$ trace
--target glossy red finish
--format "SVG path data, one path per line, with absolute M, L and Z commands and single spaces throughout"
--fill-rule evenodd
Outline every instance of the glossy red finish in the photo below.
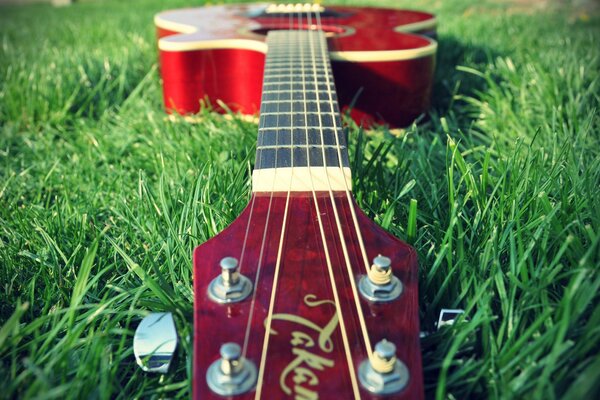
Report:
M 374 123 L 382 124 L 387 122 L 392 126 L 406 126 L 410 124 L 429 107 L 431 92 L 431 78 L 435 66 L 433 58 L 423 57 L 416 60 L 391 62 L 364 62 L 360 63 L 340 62 L 333 62 L 332 67 L 335 79 L 339 102 L 342 112 L 349 112 L 354 121 L 363 126 L 370 126 Z M 425 75 L 421 71 L 431 71 Z M 360 75 L 360 80 L 354 78 Z
M 224 101 L 232 110 L 254 115 L 259 108 L 262 85 L 264 54 L 256 51 L 236 49 L 214 50 L 160 51 L 161 73 L 163 80 L 165 107 L 183 114 L 199 112 L 201 100 L 207 99 L 215 106 L 218 99 Z M 406 60 L 370 62 L 333 61 L 333 70 L 341 109 L 345 110 L 353 105 L 352 117 L 360 124 L 367 125 L 386 122 L 392 126 L 406 126 L 429 107 L 435 60 L 435 54 Z M 323 19 L 322 23 L 330 32 L 343 31 L 329 38 L 329 49 L 333 52 L 379 51 L 417 49 L 425 46 L 431 42 L 419 35 L 396 32 L 394 28 L 434 19 L 431 14 L 405 10 L 343 7 L 333 6 L 328 8 L 341 13 L 341 17 Z M 264 41 L 264 33 L 271 29 L 280 29 L 286 26 L 280 19 L 250 18 L 243 15 L 251 6 L 232 6 L 206 7 L 194 23 L 201 40 L 215 40 L 242 39 Z M 413 32 L 430 36 L 436 34 L 434 28 L 429 27 Z M 158 38 L 178 33 L 158 28 Z
M 218 100 L 225 103 L 230 110 L 247 114 L 257 114 L 260 108 L 260 101 L 263 82 L 255 77 L 263 75 L 265 55 L 258 52 L 247 50 L 233 49 L 216 49 L 199 52 L 160 52 L 162 71 L 178 71 L 173 74 L 163 73 L 163 91 L 164 101 L 167 109 L 176 111 L 181 114 L 185 114 L 198 112 L 202 101 L 207 101 L 218 111 L 226 111 L 218 104 Z
M 281 235 L 283 230 L 282 260 L 276 286 L 272 332 L 266 352 L 265 371 L 261 399 L 294 398 L 294 370 L 285 375 L 285 371 L 295 360 L 292 332 L 300 331 L 315 341 L 314 346 L 295 346 L 325 360 L 320 369 L 306 362 L 296 365 L 308 369 L 315 374 L 317 381 L 300 383 L 303 388 L 317 392 L 320 399 L 353 399 L 351 376 L 342 339 L 342 327 L 338 325 L 331 336 L 333 347 L 328 353 L 318 345 L 318 333 L 302 324 L 285 320 L 282 313 L 304 318 L 320 327 L 325 327 L 335 315 L 335 307 L 331 304 L 309 307 L 305 301 L 307 295 L 314 295 L 316 300 L 334 300 L 333 292 L 314 200 L 311 193 L 295 193 L 289 200 L 287 219 L 283 224 L 287 198 L 286 193 L 254 195 L 249 206 L 231 226 L 214 238 L 196 248 L 194 258 L 195 319 L 193 395 L 197 399 L 222 399 L 208 389 L 206 382 L 207 367 L 218 358 L 221 344 L 228 342 L 244 343 L 246 328 L 250 324 L 246 357 L 259 367 L 271 294 L 274 289 L 274 275 Z M 404 291 L 399 299 L 391 303 L 375 305 L 360 298 L 360 306 L 365 317 L 367 330 L 372 345 L 385 337 L 398 347 L 397 357 L 409 367 L 410 381 L 404 390 L 392 396 L 376 397 L 360 387 L 360 398 L 365 399 L 421 399 L 423 395 L 419 334 L 417 264 L 415 250 L 384 231 L 366 217 L 354 203 L 350 204 L 345 193 L 335 193 L 334 203 L 327 192 L 316 193 L 325 232 L 325 242 L 329 252 L 343 319 L 349 342 L 349 350 L 354 370 L 368 357 L 360 327 L 350 281 L 359 279 L 365 272 L 360 248 L 349 207 L 355 207 L 369 261 L 380 253 L 391 258 L 394 273 L 403 283 Z M 254 298 L 232 305 L 220 305 L 207 298 L 207 287 L 210 281 L 220 273 L 219 262 L 226 255 L 240 259 L 240 272 L 257 283 Z M 352 272 L 349 277 L 342 248 L 342 240 L 347 246 Z M 344 238 L 339 237 L 333 207 L 338 210 Z M 239 399 L 253 399 L 256 393 L 252 391 L 234 398 Z M 257 280 L 258 266 L 262 268 Z M 283 386 L 291 391 L 285 393 Z

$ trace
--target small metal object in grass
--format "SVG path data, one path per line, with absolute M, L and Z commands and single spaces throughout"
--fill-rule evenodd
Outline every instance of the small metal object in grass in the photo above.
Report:
M 172 314 L 173 313 L 167 312 L 161 313 L 151 313 L 143 319 L 135 331 L 133 347 L 136 360 L 141 369 L 147 372 L 157 372 L 163 374 L 167 372 L 176 349 L 177 345 L 177 334 Z
M 460 315 L 464 313 L 464 310 L 460 309 L 442 309 L 439 314 L 438 322 L 436 324 L 438 331 L 441 327 L 446 326 L 453 325 L 455 321 Z M 426 331 L 420 331 L 420 337 L 421 339 L 426 337 L 432 334 L 434 332 Z
M 460 315 L 464 313 L 464 310 L 460 309 L 443 309 L 440 311 L 439 318 L 437 324 L 437 330 L 444 326 L 453 325 L 455 321 Z

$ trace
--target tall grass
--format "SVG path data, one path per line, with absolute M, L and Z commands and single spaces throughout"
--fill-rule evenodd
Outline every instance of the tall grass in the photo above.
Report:
M 47 398 L 186 397 L 190 395 L 192 318 L 191 250 L 230 224 L 248 200 L 256 125 L 204 111 L 201 124 L 167 120 L 162 109 L 151 15 L 162 9 L 189 6 L 189 2 L 146 1 L 137 3 L 85 2 L 64 9 L 41 5 L 0 8 L 0 366 L 1 397 Z M 401 2 L 405 6 L 424 8 L 438 13 L 440 45 L 433 106 L 429 118 L 395 136 L 383 127 L 366 133 L 347 120 L 357 198 L 362 208 L 388 231 L 412 243 L 419 251 L 422 330 L 432 331 L 441 307 L 465 308 L 465 319 L 422 340 L 427 395 L 432 398 L 596 398 L 600 393 L 600 295 L 600 220 L 599 18 L 568 7 L 545 10 L 517 7 L 511 2 Z M 146 375 L 135 366 L 131 348 L 133 328 L 148 311 L 172 310 L 181 338 L 174 368 L 165 376 Z

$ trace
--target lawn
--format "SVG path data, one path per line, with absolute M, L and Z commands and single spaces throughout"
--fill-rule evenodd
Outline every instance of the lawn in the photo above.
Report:
M 192 310 L 191 249 L 229 225 L 248 202 L 257 126 L 204 111 L 201 124 L 167 120 L 163 111 L 152 16 L 159 11 L 200 2 L 151 0 L 134 2 L 85 1 L 63 8 L 40 5 L 0 7 L 0 385 L 3 398 L 79 398 L 190 397 Z M 426 393 L 429 398 L 579 399 L 600 397 L 600 17 L 583 2 L 463 1 L 385 1 L 374 3 L 418 8 L 438 14 L 439 50 L 433 102 L 429 117 L 394 137 L 383 126 L 367 133 L 351 125 L 348 129 L 356 197 L 361 207 L 386 230 L 413 244 L 419 253 L 421 329 L 434 332 L 422 341 Z M 132 352 L 133 329 L 148 311 L 172 310 L 181 338 L 174 366 L 167 375 L 147 375 L 136 367 Z M 442 308 L 465 308 L 466 321 L 435 332 L 437 312 Z M 416 203 L 416 232 L 409 228 L 409 209 Z

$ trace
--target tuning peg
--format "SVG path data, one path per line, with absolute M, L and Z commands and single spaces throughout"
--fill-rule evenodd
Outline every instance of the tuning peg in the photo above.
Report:
M 257 371 L 255 365 L 250 361 L 243 357 L 241 349 L 239 345 L 235 343 L 224 343 L 220 349 L 220 358 L 211 364 L 208 369 L 206 377 L 209 388 L 214 392 L 222 396 L 231 396 L 241 394 L 249 391 L 255 386 L 257 377 Z
M 363 361 L 359 367 L 359 379 L 363 387 L 370 392 L 379 395 L 385 395 L 395 393 L 403 389 L 408 383 L 410 376 L 407 366 L 400 360 L 396 356 L 396 347 L 393 343 L 383 339 L 375 345 L 372 358 L 367 360 Z
M 173 319 L 172 313 L 168 312 L 151 313 L 142 320 L 136 329 L 133 340 L 133 348 L 136 361 L 140 368 L 147 372 L 157 372 L 163 374 L 167 372 L 176 349 L 177 345 L 177 333 Z
M 379 255 L 373 259 L 373 263 L 369 270 L 367 275 L 362 277 L 359 282 L 359 290 L 362 296 L 366 299 L 373 302 L 389 302 L 398 298 L 401 294 L 403 290 L 402 282 L 392 273 L 391 262 L 390 258 Z
M 220 303 L 230 303 L 239 302 L 247 298 L 251 292 L 252 294 L 253 286 L 250 280 L 238 272 L 238 259 L 231 257 L 224 257 L 220 263 L 221 271 L 220 275 L 213 279 L 209 285 L 208 289 L 209 297 L 214 301 Z

